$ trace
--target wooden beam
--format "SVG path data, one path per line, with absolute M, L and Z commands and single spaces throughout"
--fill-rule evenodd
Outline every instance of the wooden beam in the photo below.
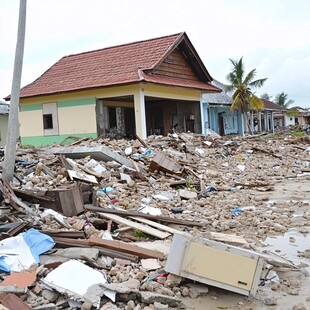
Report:
M 187 234 L 184 232 L 173 228 L 156 222 L 146 219 L 139 217 L 129 217 L 132 219 L 156 228 L 162 231 L 164 231 L 173 234 L 177 233 L 180 234 Z
M 124 225 L 132 227 L 150 235 L 154 236 L 160 239 L 164 239 L 171 235 L 170 234 L 156 229 L 133 221 L 129 220 L 117 215 L 113 214 L 106 213 L 100 212 L 99 215 L 112 220 L 118 223 L 124 224 Z
M 91 237 L 89 240 L 90 245 L 100 246 L 106 248 L 123 252 L 130 254 L 135 255 L 142 258 L 154 258 L 163 259 L 164 257 L 163 253 L 162 253 L 158 251 L 148 249 L 131 244 L 116 240 L 107 240 L 96 237 Z
M 158 216 L 147 214 L 141 213 L 143 212 L 133 211 L 128 211 L 112 209 L 109 208 L 97 207 L 90 205 L 84 205 L 84 208 L 88 211 L 97 212 L 101 212 L 119 215 L 121 216 L 128 217 L 133 216 L 145 218 L 150 220 L 157 221 L 174 224 L 188 226 L 196 226 L 203 227 L 206 225 L 205 224 L 195 221 L 191 221 L 174 218 L 165 216 Z

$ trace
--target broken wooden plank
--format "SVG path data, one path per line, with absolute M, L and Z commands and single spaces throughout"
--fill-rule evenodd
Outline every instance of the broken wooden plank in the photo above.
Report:
M 139 247 L 135 245 L 116 240 L 107 240 L 96 237 L 91 237 L 89 240 L 90 245 L 101 246 L 109 249 L 127 253 L 138 256 L 138 257 L 143 258 L 154 258 L 163 259 L 164 257 L 162 253 L 154 250 L 150 250 L 145 248 Z
M 132 219 L 148 225 L 163 231 L 173 234 L 177 233 L 180 234 L 187 234 L 184 232 L 176 229 L 159 223 L 146 219 L 139 217 L 129 217 Z
M 251 148 L 255 151 L 258 151 L 263 153 L 268 154 L 276 158 L 281 159 L 282 159 L 282 156 L 277 154 L 275 154 L 270 151 L 262 149 L 255 147 Z
M 57 248 L 76 247 L 80 247 L 85 248 L 89 247 L 98 249 L 100 250 L 100 254 L 103 255 L 115 258 L 125 259 L 131 261 L 136 262 L 138 261 L 138 257 L 134 255 L 106 248 L 101 245 L 90 245 L 89 239 L 77 239 L 58 237 L 53 237 L 54 242 L 55 240 L 56 246 Z
M 28 213 L 32 215 L 35 215 L 35 212 L 27 205 L 18 198 L 15 194 L 9 182 L 3 179 L 2 182 L 0 180 L 0 190 L 8 201 L 17 211 L 22 211 L 20 210 L 19 210 L 18 206 L 22 208 L 24 212 Z
M 128 217 L 133 216 L 142 217 L 150 220 L 157 221 L 174 224 L 188 226 L 197 226 L 201 227 L 205 226 L 205 224 L 195 221 L 184 220 L 165 216 L 158 216 L 147 214 L 141 213 L 143 212 L 133 211 L 127 211 L 108 208 L 97 207 L 90 205 L 85 205 L 84 207 L 87 211 L 100 212 L 108 213 Z
M 100 212 L 99 215 L 112 220 L 118 223 L 124 224 L 124 225 L 132 227 L 150 235 L 154 236 L 160 239 L 164 239 L 171 235 L 170 234 L 156 229 L 133 221 L 129 220 L 117 215 L 113 214 L 106 213 Z
M 14 294 L 10 293 L 1 293 L 0 296 L 0 303 L 5 307 L 9 309 L 27 310 L 31 310 L 32 308 L 22 301 L 23 300 Z
M 141 144 L 146 148 L 148 148 L 147 144 L 136 134 L 136 139 L 138 139 Z

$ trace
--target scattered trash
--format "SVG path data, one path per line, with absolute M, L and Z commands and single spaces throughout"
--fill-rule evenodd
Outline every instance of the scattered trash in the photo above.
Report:
M 8 238 L 1 241 L 0 246 L 0 269 L 6 272 L 18 272 L 23 270 L 28 269 L 32 266 L 40 262 L 39 255 L 46 252 L 54 247 L 55 243 L 51 237 L 31 228 L 26 233 L 21 233 L 17 236 Z

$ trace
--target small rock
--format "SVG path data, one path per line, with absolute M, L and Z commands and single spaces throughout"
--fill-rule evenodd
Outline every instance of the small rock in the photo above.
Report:
M 168 305 L 160 303 L 161 302 L 154 302 L 154 310 L 157 310 L 168 309 Z
M 111 275 L 109 276 L 114 276 L 118 275 L 119 271 L 120 270 L 116 267 L 112 267 L 110 270 L 109 274 Z
M 194 283 L 190 283 L 186 286 L 188 286 L 190 291 L 189 294 L 189 296 L 192 298 L 196 298 L 201 296 L 205 296 L 209 291 L 208 286 L 204 285 L 206 284 Z
M 120 310 L 120 308 L 116 306 L 116 305 L 111 302 L 109 302 L 105 304 L 99 309 L 102 310 Z
M 182 198 L 189 199 L 193 199 L 197 198 L 197 193 L 195 191 L 191 191 L 182 189 L 180 190 L 179 191 L 179 196 Z
M 42 292 L 42 296 L 49 301 L 52 302 L 56 301 L 59 296 L 59 293 L 51 290 L 45 289 Z
M 273 297 L 268 297 L 264 299 L 263 302 L 264 304 L 270 306 L 277 305 L 277 300 Z
M 165 282 L 165 285 L 169 287 L 173 287 L 177 286 L 181 283 L 182 279 L 182 277 L 176 275 L 170 274 L 169 274 Z
M 295 288 L 291 288 L 293 289 L 289 289 L 288 292 L 289 295 L 294 295 L 295 296 L 299 295 L 299 289 Z
M 293 310 L 307 310 L 307 307 L 303 304 L 296 304 L 298 305 L 294 305 L 292 309 Z
M 188 287 L 183 287 L 181 293 L 182 296 L 185 297 L 189 296 L 189 293 L 190 291 Z
M 128 301 L 126 308 L 126 310 L 133 310 L 135 308 L 135 304 L 133 300 L 129 300 L 131 301 Z

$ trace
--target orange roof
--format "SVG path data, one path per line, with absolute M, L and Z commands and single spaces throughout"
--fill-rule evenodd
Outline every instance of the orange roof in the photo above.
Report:
M 220 91 L 209 83 L 212 79 L 199 57 L 185 33 L 180 33 L 158 38 L 126 44 L 63 57 L 36 80 L 30 84 L 22 88 L 20 95 L 21 98 L 75 91 L 103 87 L 136 83 L 143 80 L 147 82 L 165 85 L 195 88 L 207 91 Z M 201 82 L 155 75 L 149 74 L 160 65 L 165 58 L 180 44 L 187 50 L 193 62 Z

